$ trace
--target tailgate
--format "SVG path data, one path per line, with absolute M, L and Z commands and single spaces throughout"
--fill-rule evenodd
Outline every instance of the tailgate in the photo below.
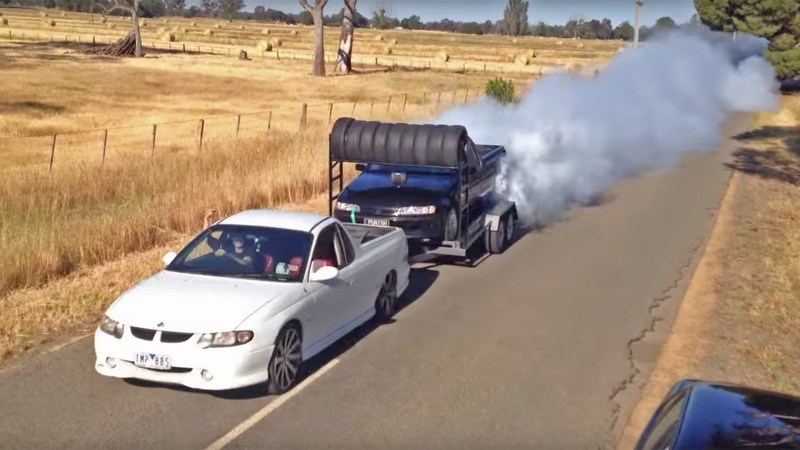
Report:
M 384 237 L 396 232 L 403 232 L 399 228 L 374 226 L 359 224 L 347 223 L 343 222 L 342 225 L 348 233 L 353 243 L 362 247 L 379 240 Z

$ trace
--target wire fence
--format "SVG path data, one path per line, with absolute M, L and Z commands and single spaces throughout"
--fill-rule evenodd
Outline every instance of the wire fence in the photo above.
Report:
M 475 101 L 483 95 L 482 88 L 475 87 L 439 92 L 402 93 L 353 101 L 312 104 L 303 103 L 294 107 L 236 114 L 212 116 L 186 120 L 58 133 L 41 136 L 0 138 L 0 166 L 10 168 L 31 168 L 37 170 L 53 171 L 55 167 L 77 164 L 92 164 L 100 168 L 115 161 L 130 158 L 156 158 L 160 155 L 186 151 L 200 152 L 212 150 L 217 144 L 243 139 L 259 138 L 276 131 L 301 132 L 312 129 L 328 129 L 335 120 L 341 117 L 350 117 L 369 120 L 400 120 L 430 117 L 445 109 Z

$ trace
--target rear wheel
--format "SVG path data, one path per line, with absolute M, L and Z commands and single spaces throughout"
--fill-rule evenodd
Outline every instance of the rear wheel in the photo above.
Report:
M 292 388 L 296 382 L 298 378 L 302 364 L 302 337 L 300 328 L 297 324 L 291 323 L 285 326 L 279 333 L 276 339 L 273 353 L 268 365 L 269 377 L 267 389 L 270 394 L 283 394 Z
M 486 247 L 489 252 L 493 254 L 499 254 L 504 252 L 507 248 L 513 234 L 514 220 L 512 214 L 508 213 L 500 218 L 497 229 L 496 231 L 486 230 Z
M 386 277 L 376 300 L 375 306 L 376 310 L 375 319 L 378 323 L 385 323 L 391 319 L 395 312 L 397 297 L 396 276 L 394 272 L 390 272 Z

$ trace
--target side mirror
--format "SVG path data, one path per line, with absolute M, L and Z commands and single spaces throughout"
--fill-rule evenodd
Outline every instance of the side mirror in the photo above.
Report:
M 362 172 L 366 170 L 367 169 L 367 165 L 362 163 L 359 163 L 355 165 L 355 169 L 358 171 Z
M 163 256 L 162 260 L 165 266 L 167 266 L 174 260 L 178 253 L 171 251 L 169 252 Z
M 331 280 L 337 278 L 339 274 L 339 270 L 335 267 L 329 266 L 325 266 L 320 268 L 316 271 L 310 274 L 309 280 L 319 282 Z

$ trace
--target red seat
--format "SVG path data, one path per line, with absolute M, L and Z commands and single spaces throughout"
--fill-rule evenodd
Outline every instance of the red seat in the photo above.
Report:
M 327 266 L 331 266 L 335 267 L 336 265 L 336 261 L 331 259 L 316 259 L 312 261 L 312 268 L 311 266 L 312 273 L 315 272 L 321 268 Z
M 274 267 L 274 259 L 272 255 L 266 254 L 264 256 L 264 269 L 263 271 L 266 275 L 266 273 L 270 273 L 273 271 Z
M 291 259 L 289 263 L 289 270 L 288 275 L 295 277 L 300 275 L 304 259 L 300 256 L 296 256 Z

